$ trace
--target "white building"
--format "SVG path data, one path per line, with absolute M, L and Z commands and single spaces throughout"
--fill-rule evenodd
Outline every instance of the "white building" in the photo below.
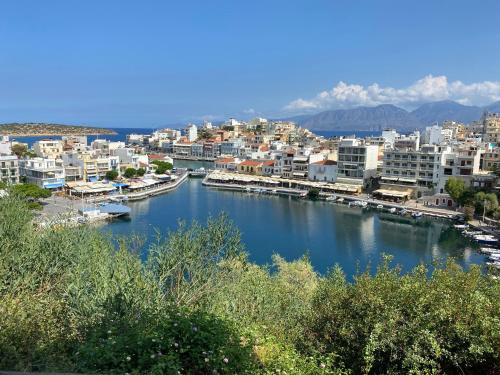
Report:
M 34 151 L 38 157 L 51 158 L 58 158 L 62 155 L 63 151 L 63 140 L 52 140 L 46 139 L 44 140 L 40 140 L 34 143 L 33 148 Z
M 19 172 L 21 176 L 25 177 L 27 182 L 38 186 L 42 188 L 53 189 L 62 188 L 65 184 L 65 169 L 61 159 L 45 158 L 38 157 L 31 159 L 23 159 L 19 161 Z
M 367 145 L 356 139 L 342 139 L 339 145 L 338 152 L 338 178 L 361 180 L 365 182 L 371 177 L 375 177 L 377 170 L 377 166 L 379 147 L 376 145 Z
M 484 151 L 478 147 L 472 146 L 459 145 L 452 150 L 450 149 L 443 152 L 441 165 L 441 169 L 438 182 L 436 188 L 436 192 L 441 193 L 445 193 L 445 186 L 446 182 L 450 177 L 454 177 L 463 180 L 466 186 L 472 187 L 476 176 L 480 173 L 480 168 L 481 158 Z
M 9 136 L 0 136 L 0 155 L 11 155 L 12 153 L 12 148 L 11 150 L 12 145 L 9 139 Z
M 337 162 L 332 160 L 322 160 L 309 164 L 308 175 L 308 179 L 314 181 L 320 181 L 329 182 L 333 183 L 337 181 L 338 168 L 337 167 Z
M 7 184 L 15 184 L 19 183 L 19 170 L 18 157 L 15 155 L 0 155 L 0 181 Z
M 399 150 L 387 150 L 384 154 L 382 175 L 381 180 L 381 184 L 397 185 L 401 187 L 417 190 L 417 196 L 432 193 L 439 180 L 441 165 L 442 152 L 438 146 L 434 145 L 423 145 L 420 150 L 403 149 Z
M 442 127 L 437 125 L 432 125 L 434 126 L 426 127 L 425 131 L 424 142 L 427 144 L 440 145 L 444 143 L 448 142 L 452 139 L 453 135 L 453 130 L 448 128 L 447 130 Z
M 188 142 L 194 142 L 196 141 L 198 137 L 197 126 L 193 124 L 190 124 L 186 127 L 185 132 Z

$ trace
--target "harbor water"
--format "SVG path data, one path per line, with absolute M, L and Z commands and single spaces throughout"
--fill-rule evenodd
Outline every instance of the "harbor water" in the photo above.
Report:
M 430 264 L 433 260 L 454 257 L 464 268 L 474 263 L 484 264 L 484 257 L 476 251 L 473 244 L 466 239 L 445 220 L 404 218 L 387 213 L 321 201 L 313 201 L 288 197 L 228 191 L 203 186 L 199 177 L 188 180 L 175 191 L 140 201 L 127 203 L 131 209 L 130 219 L 114 221 L 102 229 L 116 235 L 128 235 L 135 233 L 144 238 L 143 257 L 147 251 L 148 243 L 154 239 L 157 230 L 165 234 L 177 228 L 179 220 L 205 222 L 208 216 L 215 216 L 225 212 L 240 230 L 250 259 L 260 264 L 270 263 L 272 255 L 276 253 L 289 260 L 297 259 L 307 253 L 316 271 L 323 273 L 338 263 L 349 277 L 368 266 L 375 268 L 384 253 L 393 255 L 394 259 L 406 272 L 421 263 Z M 177 167 L 187 166 L 176 162 Z

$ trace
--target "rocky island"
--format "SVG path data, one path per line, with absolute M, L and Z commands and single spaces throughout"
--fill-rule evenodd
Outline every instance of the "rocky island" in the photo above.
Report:
M 80 135 L 113 135 L 117 133 L 110 129 L 77 125 L 70 125 L 47 123 L 9 123 L 5 124 L 0 124 L 0 135 L 19 136 L 57 136 Z

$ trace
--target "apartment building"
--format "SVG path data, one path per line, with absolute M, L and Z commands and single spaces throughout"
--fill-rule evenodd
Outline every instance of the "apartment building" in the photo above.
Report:
M 383 160 L 383 167 L 382 171 L 381 184 L 394 185 L 415 190 L 418 196 L 432 193 L 439 180 L 441 165 L 442 152 L 439 146 L 433 145 L 423 145 L 420 150 L 400 149 L 386 150 Z
M 484 151 L 477 146 L 460 144 L 451 150 L 447 150 L 443 152 L 441 162 L 441 169 L 438 182 L 436 188 L 436 192 L 441 193 L 445 193 L 445 186 L 446 182 L 451 176 L 463 180 L 466 186 L 474 186 L 475 176 L 477 176 L 480 172 L 481 157 Z
M 42 188 L 51 189 L 55 189 L 62 188 L 65 184 L 65 168 L 61 159 L 45 158 L 38 157 L 31 159 L 21 159 L 19 162 L 19 170 L 20 176 L 24 177 L 27 183 L 34 184 Z
M 371 177 L 375 177 L 377 170 L 378 153 L 379 149 L 378 145 L 368 145 L 357 139 L 342 139 L 339 145 L 338 152 L 338 177 L 340 178 L 360 180 L 366 182 Z
M 15 184 L 19 183 L 19 161 L 17 155 L 0 155 L 0 181 L 7 184 Z
M 230 139 L 223 141 L 220 146 L 221 151 L 221 155 L 229 155 L 236 156 L 240 155 L 240 149 L 244 148 L 245 147 L 245 143 L 243 139 L 239 138 L 230 138 Z
M 189 124 L 186 128 L 185 130 L 185 134 L 189 142 L 194 142 L 196 141 L 198 137 L 198 133 L 197 126 L 193 124 Z
M 63 140 L 52 140 L 46 139 L 44 140 L 40 140 L 34 143 L 33 148 L 34 151 L 38 157 L 57 159 L 62 156 L 63 150 Z
M 499 168 L 500 166 L 500 147 L 495 146 L 495 147 L 488 148 L 482 155 L 482 169 L 486 171 L 493 171 Z
M 500 144 L 500 114 L 494 113 L 490 113 L 485 115 L 482 121 L 483 127 L 483 140 L 488 143 Z

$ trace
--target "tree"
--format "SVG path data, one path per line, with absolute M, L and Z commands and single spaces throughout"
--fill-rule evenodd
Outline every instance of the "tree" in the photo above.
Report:
M 28 150 L 26 146 L 22 144 L 13 144 L 11 148 L 13 154 L 14 154 L 20 158 L 24 156 Z
M 141 177 L 145 175 L 144 174 L 146 173 L 146 170 L 143 168 L 139 168 L 138 170 L 137 168 L 137 176 Z
M 51 191 L 47 189 L 41 188 L 39 186 L 32 184 L 17 184 L 12 187 L 12 191 L 17 194 L 26 198 L 37 199 L 47 198 L 51 196 Z
M 498 200 L 496 194 L 493 193 L 477 192 L 474 197 L 475 208 L 477 213 L 482 215 L 483 213 L 490 214 L 494 212 L 498 206 Z
M 459 202 L 466 189 L 465 190 L 465 185 L 463 180 L 458 179 L 454 177 L 450 177 L 446 182 L 445 186 L 445 190 L 450 196 L 454 201 Z
M 127 168 L 124 173 L 124 176 L 127 178 L 131 178 L 137 175 L 137 170 L 133 168 Z
M 115 170 L 111 170 L 107 172 L 105 176 L 107 180 L 111 181 L 115 180 L 118 176 L 118 172 Z
M 319 197 L 319 193 L 320 193 L 319 189 L 315 188 L 312 188 L 308 191 L 307 195 L 309 199 L 313 200 L 317 200 Z
M 164 174 L 167 170 L 171 170 L 173 167 L 174 166 L 170 163 L 165 161 L 158 160 L 156 160 L 151 163 L 157 166 L 156 167 L 155 173 L 158 174 Z

